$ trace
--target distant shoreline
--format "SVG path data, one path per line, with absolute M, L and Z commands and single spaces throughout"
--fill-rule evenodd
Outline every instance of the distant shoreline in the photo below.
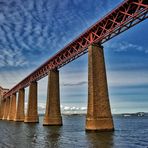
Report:
M 148 113 L 146 112 L 137 112 L 135 113 L 124 113 L 114 114 L 111 115 L 115 116 L 119 116 L 123 117 L 136 116 L 140 117 L 143 116 L 148 116 Z M 62 113 L 62 115 L 68 115 L 66 116 L 75 115 L 86 115 L 86 113 Z M 39 116 L 44 116 L 44 113 L 40 113 Z

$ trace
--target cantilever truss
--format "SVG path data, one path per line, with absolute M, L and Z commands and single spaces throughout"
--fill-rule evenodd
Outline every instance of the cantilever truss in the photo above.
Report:
M 19 89 L 27 87 L 33 81 L 37 81 L 46 76 L 50 70 L 58 69 L 68 63 L 82 55 L 86 53 L 87 51 L 88 46 L 94 43 L 98 43 L 101 44 L 109 40 L 114 37 L 130 28 L 139 23 L 147 18 L 148 18 L 148 0 L 126 0 L 118 6 L 104 17 L 92 26 L 73 41 L 71 42 L 65 47 L 47 61 L 23 80 L 15 86 L 8 92 L 4 95 L 4 99 L 8 97 L 12 94 L 18 91 Z

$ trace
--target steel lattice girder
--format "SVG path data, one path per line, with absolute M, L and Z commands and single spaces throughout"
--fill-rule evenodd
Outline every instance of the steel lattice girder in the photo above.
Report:
M 47 61 L 23 80 L 15 86 L 8 92 L 4 95 L 4 99 L 16 92 L 20 89 L 29 86 L 32 81 L 37 81 L 46 76 L 50 70 L 58 69 L 68 63 L 86 53 L 87 51 L 88 46 L 95 43 L 100 44 L 101 44 L 109 40 L 114 37 L 130 28 L 135 25 L 148 18 L 148 0 L 125 0 L 113 10 L 104 17 L 101 19 L 78 37 L 61 50 Z

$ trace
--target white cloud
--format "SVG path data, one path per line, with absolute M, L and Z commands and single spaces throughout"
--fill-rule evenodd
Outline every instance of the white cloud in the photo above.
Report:
M 70 1 L 66 0 L 61 3 L 57 0 L 53 2 L 50 0 L 45 1 L 39 0 L 38 2 L 34 0 L 32 1 L 27 0 L 23 2 L 19 1 L 15 2 L 6 2 L 6 1 L 1 4 L 2 9 L 0 13 L 0 23 L 2 24 L 0 27 L 0 35 L 1 33 L 0 39 L 1 43 L 0 52 L 5 50 L 9 51 L 9 55 L 8 53 L 6 58 L 2 52 L 1 54 L 4 58 L 0 58 L 1 64 L 0 62 L 0 67 L 8 66 L 12 67 L 23 66 L 26 64 L 31 63 L 32 65 L 32 60 L 36 53 L 39 55 L 41 54 L 46 57 L 48 53 L 50 55 L 54 53 L 70 41 L 81 32 L 93 23 L 95 22 L 98 17 L 98 15 L 101 16 L 101 14 L 106 12 L 106 9 L 110 9 L 112 2 L 107 1 L 105 5 L 108 8 L 104 9 L 104 2 L 99 2 L 96 0 L 93 1 L 93 4 L 90 0 L 86 0 L 84 5 L 82 0 L 76 1 Z M 18 50 L 15 52 L 11 49 Z M 14 55 L 12 58 L 12 51 Z
M 121 42 L 117 43 L 119 42 L 106 43 L 106 47 L 109 48 L 113 49 L 115 52 L 125 52 L 130 50 L 134 50 L 132 51 L 136 50 L 136 51 L 148 53 L 148 50 L 143 47 L 140 45 L 127 42 L 123 41 L 124 42 Z
M 2 24 L 4 22 L 5 18 L 4 14 L 2 13 L 0 13 L 0 24 Z
M 77 113 L 79 114 L 86 113 L 87 108 L 83 106 L 79 107 L 75 106 L 62 106 L 61 108 L 61 112 L 66 114 L 66 113 L 70 114 Z
M 28 62 L 22 53 L 23 52 L 19 49 L 15 48 L 14 50 L 12 49 L 0 49 L 1 52 L 0 55 L 1 53 L 0 58 L 1 63 L 0 61 L 0 67 L 12 66 L 13 67 L 19 67 L 17 66 L 22 67 L 28 65 Z
M 61 109 L 61 113 L 64 114 L 69 113 L 67 114 L 80 113 L 78 114 L 86 113 L 87 108 L 83 106 L 82 107 L 72 106 L 62 106 L 60 107 Z M 40 103 L 39 101 L 38 106 L 38 113 L 45 113 L 46 108 L 46 104 L 44 103 Z M 25 102 L 25 114 L 27 110 L 27 102 Z

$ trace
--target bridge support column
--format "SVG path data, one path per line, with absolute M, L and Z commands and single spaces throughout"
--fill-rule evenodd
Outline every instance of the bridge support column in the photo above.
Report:
M 7 120 L 7 118 L 9 111 L 10 101 L 10 97 L 8 97 L 5 102 L 4 113 L 3 120 Z
M 4 108 L 5 106 L 4 101 L 1 100 L 0 105 L 0 120 L 4 119 L 3 118 L 4 112 Z
M 114 130 L 114 127 L 111 113 L 109 100 L 108 95 L 107 81 L 106 74 L 104 57 L 103 50 L 99 45 L 93 45 L 90 45 L 88 49 L 88 105 L 86 121 L 86 130 L 91 130 L 106 131 L 110 131 Z
M 44 118 L 43 125 L 62 125 L 62 118 L 60 108 L 60 99 L 59 82 L 59 71 L 57 70 L 53 71 L 50 71 L 48 77 L 48 82 L 47 97 L 46 108 L 46 112 Z
M 25 89 L 23 88 L 24 89 L 20 89 L 18 93 L 18 101 L 15 115 L 14 121 L 24 121 L 24 101 L 25 93 Z
M 14 120 L 16 109 L 16 93 L 12 95 L 10 99 L 10 104 L 9 111 L 8 115 L 7 120 Z
M 3 102 L 3 118 L 1 119 L 5 120 L 6 113 L 6 109 L 7 101 L 5 99 Z
M 24 122 L 29 123 L 29 122 L 36 123 L 34 122 L 39 122 L 39 120 L 37 108 L 37 82 L 32 82 L 29 87 L 29 92 L 28 103 L 27 114 L 26 114 Z

